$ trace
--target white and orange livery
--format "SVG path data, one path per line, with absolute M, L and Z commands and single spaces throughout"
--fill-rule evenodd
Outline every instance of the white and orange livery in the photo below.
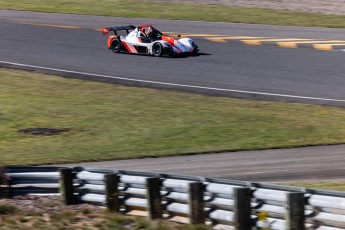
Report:
M 102 28 L 102 33 L 107 35 L 110 31 L 114 31 L 114 35 L 108 37 L 107 47 L 116 53 L 122 52 L 144 54 L 152 55 L 157 57 L 162 56 L 192 55 L 196 55 L 199 51 L 198 47 L 192 39 L 188 38 L 181 38 L 177 39 L 173 37 L 165 35 L 156 29 L 151 25 L 141 25 L 137 27 L 131 25 L 127 26 L 123 26 Z M 128 33 L 124 36 L 118 35 L 117 32 L 119 31 L 125 31 Z

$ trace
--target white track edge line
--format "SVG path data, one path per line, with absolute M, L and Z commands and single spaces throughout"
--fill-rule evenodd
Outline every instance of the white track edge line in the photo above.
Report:
M 50 70 L 52 71 L 79 74 L 89 76 L 106 78 L 122 80 L 137 82 L 149 83 L 159 85 L 175 86 L 179 87 L 199 89 L 218 91 L 229 92 L 248 94 L 254 94 L 259 95 L 270 96 L 290 98 L 300 99 L 315 100 L 323 101 L 340 102 L 345 102 L 345 100 L 340 99 L 322 98 L 312 97 L 293 95 L 282 94 L 270 93 L 252 91 L 248 91 L 229 89 L 217 88 L 201 86 L 188 85 L 173 83 L 153 81 L 147 80 L 143 80 L 128 78 L 118 77 L 106 75 L 89 73 L 83 72 L 73 71 L 61 69 L 46 67 L 30 65 L 3 61 L 0 61 L 0 63 L 23 67 L 28 67 L 40 69 L 45 70 Z

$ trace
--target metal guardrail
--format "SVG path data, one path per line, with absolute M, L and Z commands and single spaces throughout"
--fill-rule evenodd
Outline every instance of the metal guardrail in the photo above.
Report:
M 17 196 L 22 195 L 32 195 L 30 194 L 39 195 L 58 195 L 60 186 L 59 181 L 60 176 L 59 169 L 62 167 L 11 167 L 5 169 L 5 175 L 11 180 L 7 182 L 8 188 L 6 192 L 9 197 Z
M 161 174 L 119 170 L 104 170 L 80 168 L 42 167 L 10 167 L 5 170 L 6 176 L 10 179 L 6 186 L 0 187 L 9 189 L 8 196 L 34 194 L 38 195 L 61 194 L 66 204 L 81 203 L 88 203 L 106 207 L 112 211 L 133 215 L 147 216 L 153 219 L 162 218 L 183 223 L 206 223 L 212 225 L 215 229 L 222 228 L 248 229 L 252 227 L 262 227 L 269 226 L 269 229 L 309 229 L 328 230 L 345 229 L 345 193 L 328 191 L 241 181 Z

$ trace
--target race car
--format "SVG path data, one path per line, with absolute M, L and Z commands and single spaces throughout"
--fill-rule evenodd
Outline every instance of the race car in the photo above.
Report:
M 102 28 L 102 33 L 105 35 L 111 31 L 115 34 L 108 37 L 107 45 L 109 49 L 116 53 L 123 52 L 129 53 L 144 54 L 152 55 L 157 57 L 164 56 L 193 55 L 197 55 L 199 51 L 198 47 L 192 39 L 188 38 L 181 38 L 177 39 L 170 36 L 165 35 L 151 25 L 147 24 L 136 27 L 132 25 Z M 118 31 L 127 31 L 125 36 L 118 35 Z

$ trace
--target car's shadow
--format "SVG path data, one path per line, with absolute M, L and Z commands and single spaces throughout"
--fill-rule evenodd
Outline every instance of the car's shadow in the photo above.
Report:
M 175 58 L 173 59 L 178 58 L 178 59 L 181 58 L 187 58 L 191 57 L 208 56 L 213 54 L 205 53 L 199 52 L 201 53 L 193 54 L 186 54 L 171 56 L 164 55 L 159 58 Z M 155 56 L 147 54 L 130 53 L 126 52 L 121 52 L 121 54 L 127 55 L 140 56 L 154 57 L 152 58 L 156 57 Z
M 163 56 L 161 57 L 170 58 L 191 58 L 195 57 L 204 56 L 212 55 L 213 54 L 205 53 L 198 53 L 196 54 L 187 54 L 183 55 L 169 56 Z
M 190 57 L 204 56 L 208 56 L 213 54 L 207 53 L 199 53 L 195 55 L 190 55 Z

